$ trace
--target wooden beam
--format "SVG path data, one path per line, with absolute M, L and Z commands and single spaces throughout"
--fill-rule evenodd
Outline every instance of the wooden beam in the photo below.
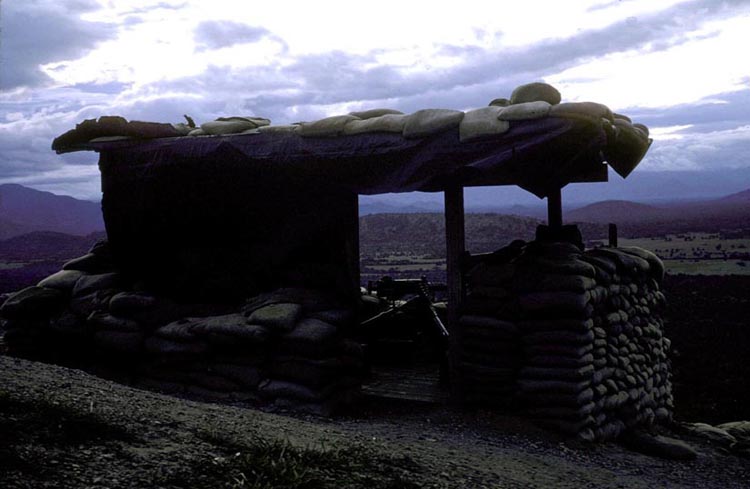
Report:
M 562 206 L 561 189 L 557 188 L 549 192 L 547 197 L 548 217 L 548 224 L 550 228 L 561 228 L 563 223 L 562 214 Z
M 360 288 L 360 253 L 359 230 L 359 218 L 358 195 L 353 193 L 351 198 L 347 205 L 345 220 L 344 224 L 345 228 L 345 246 L 346 260 L 352 295 L 359 300 Z
M 464 198 L 463 187 L 457 185 L 446 189 L 444 193 L 447 263 L 448 311 L 448 322 L 447 326 L 450 334 L 449 348 L 448 348 L 451 390 L 451 396 L 455 402 L 461 402 L 463 397 L 462 392 L 462 382 L 458 365 L 458 354 L 457 347 L 460 343 L 461 332 L 458 326 L 458 313 L 464 295 L 461 261 L 465 251 L 465 233 Z

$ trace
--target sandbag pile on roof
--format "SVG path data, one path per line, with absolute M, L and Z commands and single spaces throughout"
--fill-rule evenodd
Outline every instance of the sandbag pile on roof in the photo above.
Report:
M 563 242 L 536 242 L 526 244 L 517 242 L 474 265 L 468 275 L 469 292 L 460 322 L 459 366 L 465 394 L 471 400 L 485 404 L 507 404 L 518 403 L 525 413 L 542 425 L 585 439 L 614 439 L 628 429 L 669 420 L 673 408 L 669 357 L 670 342 L 663 335 L 662 310 L 665 298 L 659 289 L 664 267 L 656 256 L 639 248 L 602 248 L 583 252 L 578 246 Z M 474 371 L 492 372 L 501 361 L 505 377 L 477 379 Z M 478 336 L 476 314 L 481 314 L 485 328 Z M 477 339 L 483 340 L 482 350 L 476 348 Z M 486 354 L 494 346 L 496 354 Z
M 249 402 L 323 415 L 328 415 L 355 399 L 364 376 L 363 353 L 358 344 L 346 339 L 355 319 L 353 310 L 328 293 L 310 289 L 287 288 L 253 297 L 242 307 L 223 304 L 178 303 L 164 297 L 138 289 L 113 266 L 107 243 L 98 244 L 89 254 L 66 263 L 61 271 L 11 296 L 0 310 L 0 315 L 8 320 L 6 338 L 10 354 L 63 362 L 84 361 L 95 366 L 96 371 L 136 385 L 169 393 L 205 399 Z
M 463 112 L 449 109 L 423 109 L 407 115 L 392 109 L 373 109 L 328 117 L 319 120 L 280 126 L 270 126 L 270 120 L 259 117 L 224 117 L 201 124 L 199 128 L 192 128 L 183 124 L 164 124 L 129 122 L 120 117 L 103 117 L 86 121 L 54 140 L 52 148 L 60 152 L 82 149 L 88 143 L 99 143 L 119 138 L 146 139 L 183 136 L 210 136 L 280 134 L 284 133 L 305 138 L 334 138 L 376 133 L 399 133 L 406 139 L 425 138 L 455 129 L 462 143 L 485 140 L 508 132 L 514 124 L 551 117 L 585 121 L 603 129 L 606 134 L 605 156 L 608 162 L 621 176 L 626 177 L 644 156 L 650 145 L 647 128 L 641 124 L 634 124 L 625 116 L 614 114 L 605 105 L 589 102 L 561 103 L 561 95 L 555 88 L 547 84 L 537 82 L 518 86 L 508 99 L 500 98 L 493 100 L 488 107 Z

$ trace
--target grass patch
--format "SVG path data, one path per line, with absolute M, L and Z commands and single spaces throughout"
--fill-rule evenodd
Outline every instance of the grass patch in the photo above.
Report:
M 420 480 L 423 474 L 421 468 L 409 458 L 384 455 L 361 445 L 354 445 L 343 448 L 324 447 L 314 448 L 304 448 L 296 447 L 285 441 L 271 441 L 255 437 L 249 442 L 238 442 L 227 438 L 215 432 L 202 432 L 198 437 L 222 450 L 225 455 L 212 459 L 203 469 L 216 475 L 221 487 L 263 489 L 280 488 L 297 489 L 349 488 L 354 489 L 417 489 L 426 487 Z
M 47 400 L 39 400 L 32 402 L 14 399 L 5 392 L 0 391 L 0 439 L 14 440 L 41 443 L 64 447 L 74 445 L 90 444 L 95 441 L 118 440 L 131 440 L 132 436 L 125 429 L 102 420 L 94 413 L 86 412 L 85 408 L 76 409 Z

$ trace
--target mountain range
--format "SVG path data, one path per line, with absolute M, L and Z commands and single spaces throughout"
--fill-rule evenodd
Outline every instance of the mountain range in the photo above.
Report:
M 6 239 L 36 231 L 49 231 L 80 236 L 103 230 L 104 226 L 100 204 L 71 197 L 36 190 L 16 184 L 1 184 L 0 189 L 0 240 Z
M 581 206 L 569 205 L 565 207 L 564 218 L 565 222 L 604 224 L 611 222 L 617 223 L 634 232 L 645 226 L 652 230 L 662 227 L 664 231 L 676 232 L 698 228 L 709 231 L 725 228 L 750 228 L 750 188 L 719 198 L 677 202 L 647 203 L 624 200 L 607 200 Z M 0 241 L 40 231 L 78 236 L 85 236 L 104 231 L 104 226 L 100 204 L 36 190 L 16 184 L 2 184 L 0 188 Z M 428 200 L 412 202 L 399 201 L 383 202 L 365 199 L 360 205 L 360 215 L 393 214 L 442 213 L 442 205 Z M 543 205 L 498 207 L 475 205 L 467 198 L 466 213 L 506 214 L 542 219 L 546 218 L 546 209 Z M 42 241 L 59 238 L 54 234 L 41 234 L 34 239 Z

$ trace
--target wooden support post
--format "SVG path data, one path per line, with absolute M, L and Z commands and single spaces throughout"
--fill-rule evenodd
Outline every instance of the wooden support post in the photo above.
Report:
M 358 198 L 358 194 L 353 194 L 352 199 L 348 202 L 344 225 L 345 227 L 345 247 L 346 259 L 351 291 L 358 301 L 360 292 L 360 254 L 359 231 L 359 219 Z
M 562 214 L 562 206 L 561 189 L 557 188 L 549 192 L 547 197 L 548 217 L 548 224 L 550 228 L 561 228 L 563 223 Z
M 459 186 L 453 186 L 444 191 L 447 264 L 448 312 L 448 328 L 450 335 L 448 354 L 450 372 L 451 396 L 455 402 L 462 402 L 462 383 L 458 366 L 457 346 L 460 341 L 461 333 L 458 327 L 458 312 L 463 299 L 463 281 L 461 263 L 465 250 L 464 200 L 463 187 Z

